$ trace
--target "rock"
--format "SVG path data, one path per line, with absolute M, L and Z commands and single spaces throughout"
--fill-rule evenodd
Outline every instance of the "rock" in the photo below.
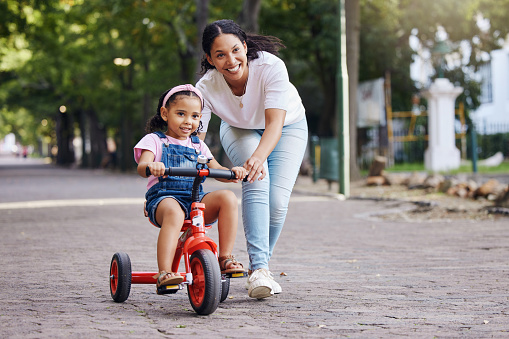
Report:
M 386 180 L 387 185 L 407 185 L 410 175 L 405 173 L 384 173 L 383 175 Z
M 488 195 L 493 194 L 498 195 L 503 189 L 500 188 L 501 184 L 495 179 L 490 179 L 475 190 L 473 197 L 475 198 L 482 197 L 488 197 Z
M 425 188 L 431 188 L 438 189 L 442 182 L 446 180 L 445 179 L 442 175 L 438 174 L 433 174 L 429 176 L 424 180 L 423 184 Z
M 425 174 L 421 174 L 417 172 L 413 172 L 409 178 L 408 181 L 407 185 L 409 189 L 413 189 L 422 188 L 424 187 L 424 182 L 426 178 L 426 176 Z
M 478 184 L 474 180 L 470 180 L 467 182 L 468 192 L 468 197 L 470 198 L 474 198 L 475 191 L 478 189 Z
M 373 163 L 371 164 L 369 172 L 368 177 L 373 177 L 380 176 L 382 175 L 385 168 L 387 162 L 387 158 L 383 156 L 376 156 L 374 159 Z
M 385 185 L 387 182 L 384 176 L 369 176 L 366 181 L 366 184 L 369 186 L 378 186 Z
M 495 201 L 495 205 L 498 207 L 509 208 L 509 184 L 505 189 L 499 196 Z
M 443 181 L 441 183 L 438 188 L 439 192 L 450 194 L 448 193 L 447 193 L 450 188 L 455 186 L 459 182 L 454 178 L 449 178 L 451 179 L 446 179 Z

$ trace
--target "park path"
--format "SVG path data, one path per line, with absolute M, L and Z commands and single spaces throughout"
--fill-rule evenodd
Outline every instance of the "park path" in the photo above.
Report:
M 126 338 L 192 337 L 213 338 L 237 337 L 254 338 L 341 338 L 389 338 L 400 337 L 423 338 L 509 338 L 509 226 L 506 219 L 480 221 L 385 221 L 375 218 L 376 214 L 399 207 L 395 201 L 338 200 L 327 196 L 308 194 L 302 186 L 293 195 L 286 224 L 271 263 L 271 269 L 283 289 L 282 294 L 260 301 L 248 298 L 243 279 L 232 280 L 229 298 L 210 316 L 197 316 L 192 310 L 185 290 L 170 296 L 158 296 L 151 285 L 133 285 L 129 299 L 121 304 L 114 303 L 109 295 L 108 274 L 111 257 L 117 250 L 130 254 L 134 270 L 156 270 L 155 249 L 157 230 L 141 215 L 145 181 L 133 174 L 119 174 L 101 171 L 62 169 L 36 163 L 0 160 L 0 303 L 0 338 Z M 247 263 L 244 235 L 240 224 L 234 252 L 240 261 Z M 219 183 L 209 180 L 207 189 L 230 188 L 240 196 L 240 185 Z M 213 230 L 208 235 L 217 240 L 217 233 Z

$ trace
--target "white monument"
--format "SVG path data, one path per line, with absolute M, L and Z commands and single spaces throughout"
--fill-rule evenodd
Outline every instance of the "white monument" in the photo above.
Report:
M 437 78 L 433 83 L 428 90 L 423 92 L 428 101 L 428 132 L 429 138 L 428 143 L 428 147 L 425 152 L 425 168 L 434 172 L 451 170 L 459 168 L 461 157 L 460 151 L 455 147 L 455 100 L 463 91 L 463 87 L 455 87 L 447 78 Z

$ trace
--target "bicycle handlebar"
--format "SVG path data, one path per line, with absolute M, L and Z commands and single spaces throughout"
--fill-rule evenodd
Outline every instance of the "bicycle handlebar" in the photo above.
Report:
M 174 176 L 201 177 L 217 178 L 231 180 L 237 178 L 234 172 L 230 170 L 214 169 L 205 169 L 199 170 L 195 168 L 191 167 L 170 167 L 165 169 L 165 174 L 163 175 Z M 146 170 L 146 175 L 149 176 L 151 175 L 150 169 L 147 165 Z

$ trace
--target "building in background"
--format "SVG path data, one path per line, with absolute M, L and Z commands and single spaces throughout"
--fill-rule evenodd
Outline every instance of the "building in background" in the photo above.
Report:
M 481 105 L 471 116 L 479 133 L 484 133 L 488 134 L 509 131 L 509 45 L 506 45 L 503 49 L 492 51 L 490 60 L 485 63 L 480 69 L 477 75 L 478 79 L 481 83 Z

